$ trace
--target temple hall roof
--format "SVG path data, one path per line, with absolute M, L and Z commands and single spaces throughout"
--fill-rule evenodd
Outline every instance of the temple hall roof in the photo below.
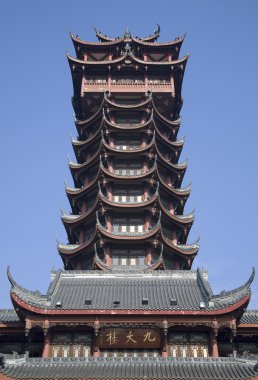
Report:
M 13 302 L 28 310 L 38 313 L 43 313 L 47 311 L 51 314 L 58 312 L 72 313 L 76 310 L 86 314 L 91 311 L 100 312 L 104 310 L 111 313 L 115 308 L 117 313 L 124 311 L 131 313 L 141 311 L 152 313 L 159 312 L 167 312 L 175 314 L 196 312 L 201 313 L 222 313 L 247 304 L 250 297 L 250 286 L 254 276 L 254 271 L 246 283 L 242 286 L 229 292 L 224 292 L 214 295 L 208 281 L 208 272 L 199 269 L 195 271 L 155 271 L 150 274 L 146 273 L 113 273 L 109 274 L 97 271 L 58 271 L 50 285 L 47 293 L 43 295 L 38 292 L 29 291 L 16 284 L 9 272 L 9 278 L 12 285 L 11 294 Z M 91 299 L 91 305 L 85 305 L 85 298 Z M 119 301 L 119 306 L 115 305 L 113 301 Z M 142 299 L 148 299 L 147 305 Z
M 15 310 L 11 309 L 0 309 L 0 323 L 18 322 L 20 321 L 20 320 Z
M 258 310 L 246 310 L 242 317 L 240 321 L 240 323 L 247 324 L 258 324 Z
M 7 379 L 11 378 L 20 379 L 195 379 L 199 380 L 210 379 L 231 380 L 252 379 L 257 379 L 258 371 L 258 367 L 255 361 L 231 358 L 135 358 L 49 358 L 45 359 L 39 358 L 18 358 L 16 359 L 1 357 L 3 364 L 0 370 L 0 374 L 5 375 Z

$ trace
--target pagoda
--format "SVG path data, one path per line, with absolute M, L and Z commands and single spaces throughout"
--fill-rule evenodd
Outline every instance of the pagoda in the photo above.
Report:
M 192 188 L 181 186 L 188 163 L 179 159 L 185 142 L 179 135 L 182 101 L 182 85 L 188 54 L 180 58 L 180 51 L 185 35 L 170 42 L 157 42 L 160 32 L 159 25 L 154 33 L 144 38 L 134 36 L 128 31 L 120 37 L 111 38 L 96 30 L 97 42 L 89 42 L 71 34 L 76 56 L 67 55 L 74 89 L 72 100 L 77 137 L 71 140 L 76 160 L 68 163 L 75 186 L 65 188 L 71 209 L 69 213 L 62 212 L 61 218 L 67 234 L 67 244 L 59 242 L 57 247 L 65 269 L 51 272 L 51 281 L 46 294 L 28 290 L 17 284 L 8 268 L 8 275 L 11 285 L 11 298 L 14 309 L 0 311 L 0 379 L 67 379 L 71 378 L 90 379 L 192 378 L 197 379 L 258 379 L 258 310 L 246 311 L 251 295 L 250 287 L 254 276 L 254 268 L 247 282 L 236 289 L 214 294 L 209 283 L 207 271 L 201 269 L 193 270 L 192 265 L 199 248 L 198 242 L 188 242 L 188 236 L 194 220 L 194 212 L 185 215 L 184 209 Z

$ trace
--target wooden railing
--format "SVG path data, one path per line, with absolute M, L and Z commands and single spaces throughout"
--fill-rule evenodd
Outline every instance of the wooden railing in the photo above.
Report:
M 97 81 L 89 81 L 85 80 L 83 87 L 83 92 L 103 92 L 107 91 L 114 92 L 145 92 L 149 91 L 154 92 L 171 92 L 174 97 L 174 89 L 171 83 L 165 82 L 149 82 L 146 84 L 142 82 L 130 82 L 132 81 L 114 82 L 109 83 L 103 80 Z

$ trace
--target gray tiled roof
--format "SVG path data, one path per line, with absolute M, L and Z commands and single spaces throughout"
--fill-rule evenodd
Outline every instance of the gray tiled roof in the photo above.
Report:
M 240 321 L 240 323 L 251 324 L 258 324 L 258 310 L 246 310 L 242 317 Z
M 50 285 L 47 294 L 42 295 L 38 292 L 31 292 L 24 289 L 15 283 L 10 274 L 8 275 L 13 286 L 11 292 L 29 304 L 37 307 L 52 310 L 57 308 L 57 303 L 59 303 L 59 309 L 66 310 L 145 310 L 218 310 L 232 305 L 243 298 L 250 293 L 250 286 L 253 276 L 241 287 L 233 291 L 220 293 L 219 295 L 213 295 L 208 280 L 207 272 L 199 270 L 195 271 L 155 271 L 149 274 L 144 273 L 130 274 L 108 274 L 100 272 L 74 271 L 59 271 Z M 85 299 L 91 299 L 91 305 L 85 305 Z M 148 304 L 142 305 L 143 298 L 148 298 Z M 119 301 L 118 306 L 114 305 L 114 301 Z M 171 302 L 172 299 L 177 302 Z
M 20 320 L 15 310 L 11 309 L 0 309 L 0 323 L 15 322 L 19 322 Z
M 47 359 L 37 358 L 25 359 L 7 360 L 0 372 L 9 377 L 17 379 L 121 379 L 196 379 L 200 380 L 209 379 L 218 379 L 222 380 L 231 379 L 246 379 L 254 378 L 258 369 L 255 362 L 241 359 L 225 358 L 100 358 L 96 359 L 90 358 L 57 358 Z

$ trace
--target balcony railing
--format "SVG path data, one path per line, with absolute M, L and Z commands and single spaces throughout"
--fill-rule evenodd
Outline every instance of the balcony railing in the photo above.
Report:
M 114 195 L 113 198 L 112 202 L 114 203 L 127 204 L 135 204 L 144 202 L 144 199 L 142 195 Z
M 114 148 L 119 151 L 131 151 L 138 150 L 142 149 L 142 146 L 140 145 L 115 145 Z
M 139 91 L 144 92 L 148 91 L 157 92 L 172 92 L 174 96 L 174 88 L 170 82 L 156 81 L 150 81 L 145 84 L 144 82 L 138 82 L 134 81 L 126 80 L 119 82 L 118 81 L 109 83 L 104 80 L 87 80 L 84 82 L 83 91 L 86 92 L 90 91 L 97 92 L 111 91 L 114 92 L 121 92 L 125 91 L 130 92 Z
M 141 169 L 114 169 L 114 174 L 121 176 L 136 176 L 144 174 L 144 171 Z

